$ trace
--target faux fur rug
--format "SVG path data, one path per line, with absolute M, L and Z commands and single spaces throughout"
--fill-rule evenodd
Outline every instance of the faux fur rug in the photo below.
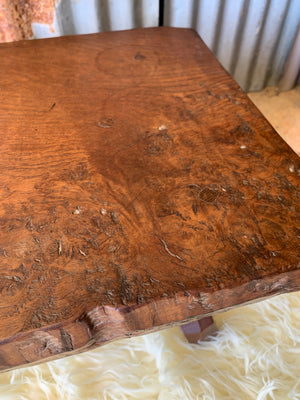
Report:
M 300 293 L 296 293 L 274 297 L 258 303 L 214 316 L 220 332 L 211 341 L 201 342 L 197 345 L 187 343 L 179 328 L 175 328 L 135 338 L 118 341 L 93 351 L 34 367 L 18 370 L 0 375 L 0 400 L 35 399 L 39 400 L 50 399 L 91 400 L 95 399 L 112 400 L 128 399 L 155 400 L 191 400 L 236 399 L 279 400 L 300 399 Z

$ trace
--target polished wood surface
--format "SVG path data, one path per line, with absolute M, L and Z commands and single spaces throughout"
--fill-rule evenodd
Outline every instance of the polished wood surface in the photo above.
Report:
M 299 250 L 299 158 L 278 135 L 229 75 L 223 69 L 193 30 L 156 28 L 22 42 L 0 45 L 0 171 L 0 368 L 4 370 L 78 352 L 121 337 L 139 334 L 268 296 L 300 289 Z

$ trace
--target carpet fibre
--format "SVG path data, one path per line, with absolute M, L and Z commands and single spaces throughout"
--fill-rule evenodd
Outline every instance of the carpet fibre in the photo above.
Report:
M 271 298 L 262 302 L 246 306 L 215 315 L 215 320 L 219 330 L 216 337 L 198 344 L 189 344 L 178 327 L 142 336 L 120 340 L 93 351 L 32 367 L 5 373 L 0 375 L 0 400 L 39 399 L 76 399 L 86 400 L 99 399 L 110 400 L 114 399 L 173 400 L 254 399 L 261 400 L 278 399 L 289 400 L 300 400 L 300 293 L 292 293 Z

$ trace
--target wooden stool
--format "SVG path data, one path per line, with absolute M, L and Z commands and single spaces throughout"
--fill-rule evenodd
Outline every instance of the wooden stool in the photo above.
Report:
M 299 254 L 299 195 L 298 190 L 299 158 L 278 135 L 229 75 L 224 70 L 193 30 L 156 28 L 0 44 L 0 128 L 1 134 L 0 229 L 0 369 L 6 370 L 84 351 L 122 337 L 137 335 L 210 315 L 218 311 L 276 294 L 298 290 L 300 285 Z

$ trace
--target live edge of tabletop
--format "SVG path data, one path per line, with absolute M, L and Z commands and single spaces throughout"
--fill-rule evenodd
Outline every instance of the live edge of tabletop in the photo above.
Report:
M 0 369 L 5 370 L 71 354 L 98 346 L 117 338 L 139 334 L 276 294 L 300 289 L 299 244 L 299 158 L 279 136 L 229 75 L 224 70 L 194 31 L 184 29 L 154 28 L 4 44 L 0 45 L 0 311 Z

